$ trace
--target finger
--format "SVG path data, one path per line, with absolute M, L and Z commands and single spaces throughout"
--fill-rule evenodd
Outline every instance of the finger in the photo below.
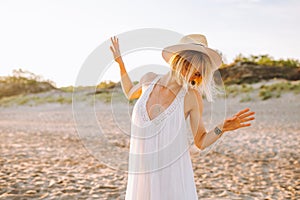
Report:
M 239 116 L 241 118 L 249 117 L 250 116 L 255 114 L 255 112 L 251 112 L 249 113 L 245 113 Z
M 245 113 L 251 109 L 247 108 L 243 110 L 242 110 L 235 114 L 235 115 L 239 116 L 244 113 Z
M 250 121 L 256 119 L 253 117 L 249 117 L 251 118 L 245 118 L 240 120 L 241 122 L 245 122 Z
M 238 116 L 242 115 L 242 114 L 246 113 L 251 109 L 248 108 L 246 108 L 238 112 Z
M 115 52 L 114 51 L 114 50 L 112 46 L 110 46 L 111 51 Z
M 111 37 L 111 42 L 114 43 L 114 37 Z
M 241 127 L 246 127 L 251 126 L 251 123 L 246 123 L 248 124 L 241 124 Z
M 114 46 L 115 43 L 115 37 L 111 37 L 111 40 Z
M 115 52 L 113 48 L 111 46 L 110 48 L 113 54 L 113 56 L 115 56 Z

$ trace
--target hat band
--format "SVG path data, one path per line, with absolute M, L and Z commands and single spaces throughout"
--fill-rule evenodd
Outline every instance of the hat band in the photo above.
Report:
M 199 45 L 205 47 L 206 47 L 206 46 L 200 43 L 191 43 L 194 44 Z

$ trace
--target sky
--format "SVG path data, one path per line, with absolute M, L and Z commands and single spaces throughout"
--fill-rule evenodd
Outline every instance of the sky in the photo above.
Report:
M 300 28 L 299 24 L 300 14 L 300 1 L 296 0 L 189 0 L 182 1 L 172 0 L 159 1 L 115 0 L 108 1 L 91 0 L 0 0 L 0 23 L 1 27 L 0 36 L 0 76 L 12 75 L 12 69 L 20 69 L 27 70 L 55 82 L 57 87 L 74 85 L 83 64 L 92 52 L 111 37 L 125 32 L 143 28 L 156 28 L 165 29 L 177 32 L 183 35 L 194 33 L 204 34 L 207 38 L 209 47 L 217 49 L 223 53 L 225 63 L 230 63 L 240 53 L 246 56 L 253 55 L 268 54 L 276 59 L 283 58 L 289 58 L 300 59 Z M 160 51 L 156 50 L 151 52 L 133 52 L 129 55 L 124 57 L 125 64 L 129 71 L 140 65 L 150 64 L 154 63 L 164 65 Z M 99 80 L 107 80 L 120 81 L 120 75 L 117 63 L 113 63 Z M 122 41 L 120 41 L 120 47 L 122 52 Z

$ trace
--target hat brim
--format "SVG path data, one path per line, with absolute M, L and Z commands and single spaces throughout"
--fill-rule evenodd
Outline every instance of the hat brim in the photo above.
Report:
M 209 57 L 211 61 L 213 66 L 213 70 L 216 70 L 221 66 L 222 62 L 222 58 L 220 54 L 216 51 L 212 49 L 201 45 L 193 44 L 178 44 L 176 45 L 169 46 L 165 48 L 164 48 L 162 52 L 162 56 L 167 63 L 170 64 L 170 59 L 174 53 L 185 50 L 192 50 L 204 53 L 205 54 Z

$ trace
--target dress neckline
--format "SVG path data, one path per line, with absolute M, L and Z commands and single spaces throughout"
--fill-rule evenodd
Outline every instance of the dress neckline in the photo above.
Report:
M 151 83 L 151 85 L 148 91 L 147 92 L 146 99 L 145 97 L 144 104 L 145 111 L 144 113 L 146 120 L 147 121 L 151 123 L 152 122 L 159 121 L 163 119 L 163 117 L 169 114 L 174 110 L 176 105 L 178 102 L 178 98 L 183 90 L 183 87 L 181 87 L 179 91 L 176 95 L 175 97 L 165 110 L 163 111 L 158 115 L 155 118 L 151 119 L 150 118 L 149 114 L 147 110 L 147 104 L 149 97 L 152 92 L 154 87 L 156 84 L 160 79 L 162 75 L 158 75 Z

